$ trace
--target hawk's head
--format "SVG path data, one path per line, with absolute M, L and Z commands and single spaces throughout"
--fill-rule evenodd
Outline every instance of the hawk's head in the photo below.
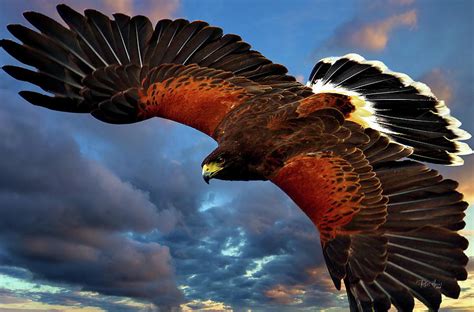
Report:
M 240 148 L 220 146 L 206 157 L 202 163 L 202 176 L 206 183 L 209 183 L 209 180 L 214 178 L 222 180 L 239 180 L 243 181 L 252 180 L 261 180 L 265 179 L 256 171 L 256 168 L 251 164 L 254 163 L 252 155 L 241 150 Z

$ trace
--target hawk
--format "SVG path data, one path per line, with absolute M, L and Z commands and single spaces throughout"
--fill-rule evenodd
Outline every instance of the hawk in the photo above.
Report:
M 439 310 L 443 295 L 457 299 L 460 292 L 458 281 L 467 279 L 466 265 L 468 260 L 464 252 L 469 242 L 456 232 L 464 227 L 464 211 L 468 205 L 456 190 L 458 183 L 443 177 L 423 162 L 450 165 L 462 165 L 461 156 L 473 152 L 463 141 L 470 135 L 459 128 L 460 122 L 452 117 L 444 102 L 436 98 L 427 86 L 399 73 L 393 72 L 380 62 L 368 61 L 356 54 L 323 59 L 314 66 L 306 86 L 296 81 L 282 65 L 273 63 L 236 35 L 228 34 L 202 21 L 160 19 L 155 26 L 145 17 L 114 14 L 112 19 L 95 10 L 86 10 L 82 15 L 64 4 L 56 7 L 67 27 L 40 13 L 27 12 L 23 15 L 37 30 L 18 25 L 9 25 L 8 29 L 20 42 L 1 40 L 1 47 L 18 60 L 37 70 L 5 65 L 4 70 L 16 79 L 32 83 L 49 94 L 21 90 L 20 95 L 32 104 L 59 111 L 91 114 L 100 121 L 116 124 L 136 123 L 154 117 L 166 118 L 197 129 L 215 140 L 219 146 L 202 162 L 202 176 L 207 183 L 211 179 L 236 180 L 267 180 L 277 185 L 304 211 L 319 231 L 324 258 L 336 289 L 344 282 L 351 311 L 388 311 L 392 305 L 400 311 L 412 311 L 415 297 L 431 310 Z

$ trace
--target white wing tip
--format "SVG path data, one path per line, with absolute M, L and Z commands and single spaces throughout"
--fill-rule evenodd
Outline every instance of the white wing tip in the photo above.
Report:
M 451 163 L 447 166 L 462 166 L 464 164 L 464 160 L 456 154 L 451 153 L 449 154 Z
M 457 137 L 456 140 L 462 140 L 462 141 L 470 139 L 472 136 L 470 133 L 462 129 L 455 127 L 448 126 L 447 128 L 453 132 L 456 136 Z
M 473 151 L 468 144 L 464 143 L 465 142 L 460 142 L 456 141 L 455 144 L 457 150 L 456 155 L 469 155 L 473 153 Z

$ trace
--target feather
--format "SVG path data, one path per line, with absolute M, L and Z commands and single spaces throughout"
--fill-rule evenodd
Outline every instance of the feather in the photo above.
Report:
M 170 43 L 164 56 L 163 55 L 162 63 L 172 63 L 176 57 L 177 57 L 184 47 L 193 36 L 200 30 L 204 27 L 209 25 L 204 22 L 193 22 L 186 25 L 178 32 Z
M 147 64 L 151 64 L 150 62 L 152 58 L 155 54 L 157 46 L 157 43 L 160 42 L 164 32 L 172 22 L 172 21 L 168 19 L 165 19 L 158 21 L 148 44 L 148 47 L 144 57 L 146 65 Z
M 95 10 L 89 9 L 85 11 L 85 15 L 90 26 L 94 33 L 98 34 L 96 38 L 99 43 L 103 48 L 104 56 L 109 62 L 110 64 L 117 63 L 122 65 L 122 63 L 116 52 L 117 48 L 117 44 L 115 42 L 111 22 L 109 18 L 103 14 Z
M 189 62 L 190 63 L 197 63 L 203 67 L 202 62 L 215 52 L 226 45 L 230 44 L 234 42 L 240 41 L 241 40 L 240 36 L 227 34 L 223 36 L 218 40 L 211 42 L 207 45 L 198 51 L 192 56 L 190 57 Z
M 204 67 L 219 67 L 219 62 L 227 56 L 233 54 L 237 54 L 237 57 L 241 52 L 245 52 L 250 49 L 250 45 L 246 43 L 241 41 L 236 41 L 238 42 L 233 42 L 223 46 L 209 55 L 203 60 L 199 62 L 199 66 L 200 65 Z M 224 60 L 225 63 L 229 60 Z
M 76 66 L 76 63 L 70 61 L 70 54 L 69 56 L 66 50 L 65 50 L 47 37 L 41 34 L 39 34 L 23 26 L 19 25 L 11 24 L 13 25 L 8 25 L 8 29 L 11 33 L 25 44 L 29 48 L 34 49 L 39 52 L 40 52 L 43 57 L 48 59 L 67 69 L 75 74 L 79 76 L 84 77 L 85 75 L 80 68 Z
M 189 22 L 182 19 L 178 19 L 173 21 L 168 25 L 164 29 L 156 45 L 155 50 L 150 60 L 150 66 L 156 66 L 163 63 L 163 58 L 167 50 L 173 39 L 181 29 L 185 26 L 189 24 Z
M 80 80 L 82 76 L 70 71 L 65 71 L 64 67 L 57 63 L 58 62 L 31 48 L 24 46 L 18 44 L 12 41 L 8 40 L 0 40 L 0 46 L 3 48 L 11 55 L 21 62 L 28 65 L 38 68 L 39 70 L 59 79 L 65 80 L 69 83 L 73 84 Z
M 4 66 L 1 68 L 11 76 L 18 80 L 29 82 L 38 86 L 47 92 L 51 92 L 57 94 L 80 98 L 78 95 L 80 90 L 82 86 L 74 82 L 59 79 L 56 77 L 43 73 L 34 72 L 24 68 L 13 66 Z
M 47 96 L 36 92 L 28 91 L 22 91 L 18 93 L 27 101 L 34 105 L 40 106 L 55 110 L 66 112 L 86 113 L 90 112 L 91 107 L 82 101 L 77 99 L 72 99 L 69 97 L 56 96 L 54 97 Z
M 174 61 L 176 63 L 188 64 L 190 60 L 197 51 L 208 43 L 216 40 L 222 37 L 222 30 L 215 27 L 205 26 L 194 35 L 187 43 L 176 57 Z
M 52 19 L 46 16 L 36 12 L 25 12 L 24 15 L 26 19 L 46 36 L 53 40 L 67 50 L 84 64 L 89 67 L 89 70 L 84 72 L 88 73 L 101 64 L 100 60 L 95 56 L 82 50 L 76 39 L 76 35 L 71 31 Z
M 146 54 L 147 45 L 152 35 L 153 29 L 150 21 L 146 17 L 142 16 L 135 16 L 130 20 L 129 27 L 129 44 L 128 44 L 131 63 L 136 64 L 142 67 L 145 65 L 144 58 Z
M 57 6 L 57 8 L 59 14 L 70 28 L 72 30 L 77 34 L 82 41 L 95 55 L 105 66 L 109 65 L 106 61 L 103 56 L 104 54 L 99 44 L 93 34 L 87 22 L 86 18 L 66 5 L 61 4 Z

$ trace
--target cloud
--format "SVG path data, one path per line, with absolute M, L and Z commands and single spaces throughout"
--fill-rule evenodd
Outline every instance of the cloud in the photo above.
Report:
M 389 3 L 395 5 L 401 5 L 399 6 L 410 5 L 412 4 L 416 1 L 414 0 L 389 0 Z
M 124 296 L 145 299 L 165 308 L 182 303 L 182 293 L 177 288 L 169 248 L 157 242 L 139 242 L 125 233 L 146 233 L 156 229 L 164 228 L 164 232 L 170 231 L 177 218 L 173 210 L 160 212 L 150 200 L 148 194 L 124 181 L 98 162 L 85 158 L 74 139 L 62 129 L 46 129 L 39 115 L 27 111 L 30 107 L 25 105 L 25 111 L 16 115 L 16 105 L 9 98 L 19 101 L 16 96 L 2 91 L 2 96 L 5 100 L 0 111 L 0 150 L 3 160 L 0 164 L 0 243 L 2 247 L 0 264 L 25 268 L 31 271 L 36 279 L 79 285 L 84 289 L 109 295 Z
M 180 5 L 181 0 L 158 0 L 160 1 L 152 0 L 147 0 L 143 1 L 133 1 L 133 10 L 134 14 L 141 14 L 149 17 L 152 23 L 156 23 L 158 20 L 167 18 L 174 17 Z M 107 1 L 116 2 L 113 0 L 109 0 Z
M 297 81 L 303 84 L 305 84 L 305 76 L 303 75 L 296 75 L 295 77 Z
M 450 106 L 449 104 L 453 98 L 452 75 L 448 72 L 439 68 L 436 68 L 424 74 L 419 80 L 424 83 L 427 84 L 438 99 L 443 100 Z
M 474 204 L 474 178 L 473 174 L 474 170 L 474 162 L 470 161 L 463 166 L 464 167 L 456 176 L 456 178 L 460 184 L 458 190 L 460 192 L 464 194 L 464 198 L 470 205 Z
M 278 303 L 288 305 L 286 304 L 300 303 L 302 300 L 298 297 L 301 297 L 305 292 L 304 287 L 300 286 L 296 286 L 290 287 L 283 285 L 279 284 L 266 291 L 265 290 L 265 295 L 273 300 Z
M 408 26 L 412 27 L 416 25 L 417 17 L 415 9 L 403 14 L 397 15 L 390 17 L 385 20 L 364 26 L 362 29 L 352 34 L 350 38 L 352 43 L 356 46 L 359 46 L 368 50 L 379 51 L 385 48 L 389 40 L 390 32 L 395 28 L 401 26 Z
M 386 47 L 390 39 L 391 32 L 395 29 L 405 26 L 412 28 L 416 26 L 417 22 L 417 15 L 416 10 L 411 10 L 401 14 L 394 15 L 382 20 L 368 23 L 363 23 L 359 21 L 353 21 L 340 28 L 337 34 L 337 40 L 333 44 L 358 48 L 368 51 L 381 51 Z
M 337 292 L 332 281 L 329 276 L 325 264 L 307 268 L 303 269 L 306 274 L 305 278 L 295 283 L 289 284 L 277 284 L 265 291 L 264 295 L 276 303 L 284 305 L 289 305 L 314 306 L 314 302 L 321 306 L 322 303 L 320 297 L 326 297 L 322 300 L 326 302 L 336 299 L 334 295 Z M 343 296 L 345 296 L 343 291 Z
M 130 15 L 146 15 L 154 25 L 159 19 L 173 18 L 180 6 L 180 0 L 98 0 L 64 0 L 60 2 L 45 0 L 38 0 L 19 2 L 12 0 L 4 0 L 2 3 L 2 13 L 0 13 L 6 23 L 11 23 L 21 19 L 21 13 L 25 11 L 37 11 L 52 17 L 55 17 L 60 19 L 56 11 L 56 4 L 63 3 L 82 13 L 86 9 L 93 9 L 98 10 L 105 14 L 110 16 L 115 13 L 122 13 Z
M 210 300 L 218 303 L 222 302 L 234 309 L 266 309 L 273 306 L 275 300 L 266 294 L 279 284 L 289 290 L 296 287 L 306 292 L 305 301 L 296 304 L 300 307 L 324 306 L 326 296 L 334 298 L 332 291 L 336 290 L 330 285 L 326 293 L 326 284 L 317 282 L 324 278 L 329 278 L 322 258 L 319 241 L 315 227 L 303 213 L 289 201 L 285 194 L 269 183 L 235 183 L 229 189 L 229 183 L 215 181 L 210 188 L 215 195 L 208 198 L 212 204 L 205 201 L 194 211 L 189 210 L 183 220 L 184 224 L 179 224 L 175 229 L 161 239 L 170 248 L 176 266 L 178 279 L 187 298 L 192 302 Z M 188 196 L 192 190 L 188 190 L 183 196 Z M 311 268 L 321 268 L 316 272 Z M 320 275 L 319 280 L 312 277 Z
M 196 311 L 196 310 L 201 311 L 232 311 L 231 307 L 221 302 L 217 302 L 210 300 L 194 300 L 192 301 L 187 303 L 180 306 L 183 312 Z
M 0 266 L 0 311 L 7 311 L 13 310 L 24 311 L 36 310 L 59 311 L 109 311 L 120 312 L 143 311 L 156 311 L 157 309 L 150 303 L 140 300 L 114 296 L 107 296 L 94 292 L 80 290 L 79 287 L 71 287 L 67 284 L 52 286 L 42 284 L 42 281 L 33 279 L 33 275 L 27 270 L 16 267 L 12 267 Z

